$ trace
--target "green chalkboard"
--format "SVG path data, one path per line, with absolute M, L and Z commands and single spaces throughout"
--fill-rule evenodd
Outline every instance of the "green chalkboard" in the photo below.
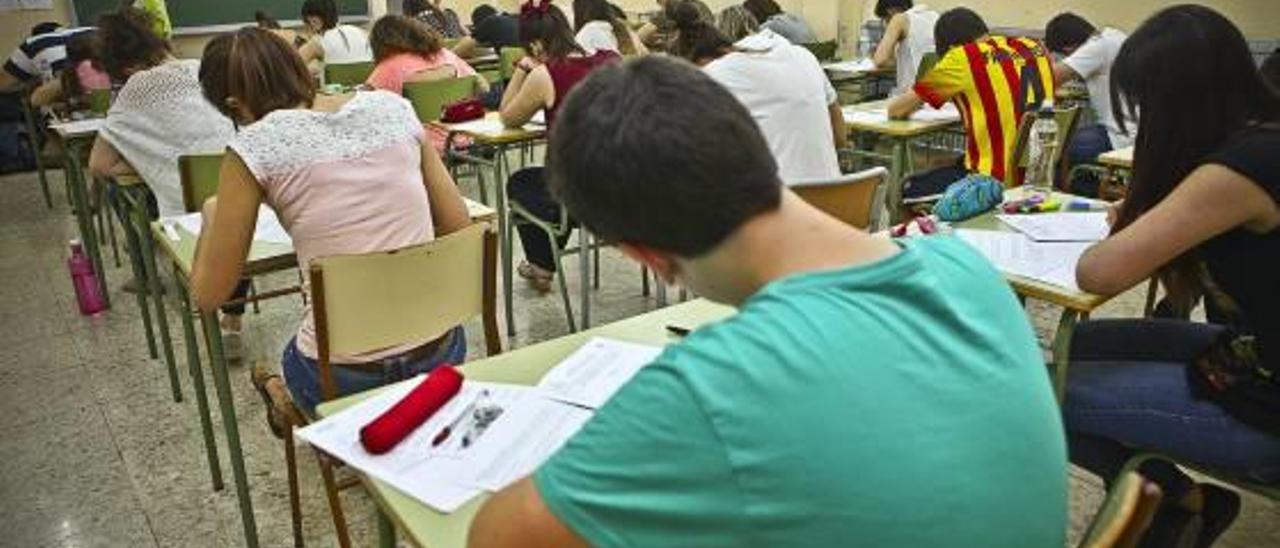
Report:
M 185 30 L 195 30 L 201 27 L 227 25 L 252 24 L 255 11 L 265 11 L 282 22 L 299 20 L 302 0 L 167 0 L 167 4 L 172 24 L 176 32 L 181 33 Z M 103 13 L 109 12 L 121 4 L 120 0 L 72 0 L 77 21 L 84 25 L 90 25 Z M 368 0 L 335 0 L 342 16 L 369 16 Z

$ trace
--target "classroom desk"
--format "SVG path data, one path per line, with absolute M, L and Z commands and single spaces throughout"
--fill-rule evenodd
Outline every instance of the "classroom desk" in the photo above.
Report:
M 533 143 L 546 137 L 545 126 L 529 124 L 522 128 L 506 128 L 494 131 L 476 131 L 467 129 L 465 124 L 452 124 L 441 122 L 430 122 L 452 134 L 466 135 L 478 146 L 491 148 L 496 152 L 492 160 L 464 153 L 450 152 L 451 157 L 492 168 L 495 191 L 494 206 L 497 210 L 498 230 L 500 239 L 504 301 L 504 308 L 509 336 L 514 335 L 515 331 L 513 308 L 513 269 L 511 221 L 505 181 L 511 172 L 506 153 L 512 148 Z M 486 120 L 500 123 L 497 111 L 486 114 Z M 584 326 L 587 314 L 584 307 Z
M 1063 401 L 1071 339 L 1078 321 L 1087 320 L 1093 311 L 1107 302 L 1110 298 L 1015 275 L 1006 275 L 1007 280 L 1021 299 L 1032 298 L 1063 307 L 1051 345 L 1053 385 L 1059 402 Z M 1009 232 L 1015 231 L 996 218 L 998 211 L 994 210 L 981 216 L 956 224 L 955 228 Z M 1024 198 L 1030 193 L 1020 188 L 1005 190 L 1005 201 Z M 1072 195 L 1054 192 L 1053 196 L 1064 204 L 1078 198 Z
M 868 86 L 879 82 L 885 79 L 891 80 L 896 78 L 896 69 L 892 66 L 867 70 L 844 70 L 838 66 L 843 62 L 828 62 L 822 64 L 823 70 L 834 87 L 843 89 L 847 86 L 859 85 L 858 101 L 866 100 L 868 95 L 867 90 Z
M 1117 170 L 1132 170 L 1133 166 L 1133 156 L 1134 148 L 1130 146 L 1102 153 L 1098 158 L 1098 163 L 1110 168 Z
M 910 143 L 916 139 L 960 125 L 960 120 L 946 121 L 890 120 L 874 122 L 851 119 L 845 115 L 845 123 L 849 131 L 867 132 L 882 136 L 891 142 L 892 150 L 890 158 L 890 176 L 884 193 L 877 189 L 873 204 L 885 203 L 889 212 L 891 224 L 898 222 L 898 212 L 902 197 L 902 189 L 910 164 Z M 881 110 L 887 107 L 888 100 L 882 100 L 856 104 L 846 108 L 861 111 Z M 879 207 L 874 207 L 873 212 L 872 227 L 879 227 Z M 883 157 L 863 150 L 861 154 L 876 157 Z
M 68 190 L 84 248 L 92 262 L 106 307 L 110 308 L 111 304 L 98 239 L 93 228 L 92 213 L 89 206 L 88 189 L 82 158 L 85 152 L 93 143 L 101 126 L 105 123 L 105 119 L 98 118 L 66 123 L 52 124 L 50 128 L 61 143 L 64 153 L 64 172 Z
M 601 336 L 632 342 L 663 345 L 679 340 L 666 331 L 667 324 L 693 328 L 725 318 L 733 313 L 733 308 L 698 299 L 577 333 L 554 339 L 495 356 L 468 363 L 462 368 L 466 377 L 472 380 L 533 385 L 550 369 L 568 356 L 592 337 Z M 381 546 L 394 546 L 394 530 L 388 520 L 417 546 L 440 548 L 465 546 L 468 530 L 477 511 L 488 495 L 478 496 L 451 514 L 442 514 L 400 492 L 386 483 L 361 475 L 361 479 L 380 509 L 379 527 Z M 385 389 L 380 388 L 321 404 L 316 410 L 321 417 L 333 415 Z
M 179 227 L 172 228 L 179 237 L 176 241 L 170 237 L 161 221 L 150 223 L 151 237 L 174 266 L 173 270 L 181 311 L 184 338 L 190 375 L 192 379 L 213 487 L 217 491 L 223 487 L 220 468 L 197 346 L 190 296 L 190 275 L 194 260 L 197 237 Z M 204 336 L 232 468 L 247 547 L 258 547 L 258 540 L 228 372 L 223 352 L 217 311 L 200 313 Z M 298 267 L 296 252 L 291 245 L 254 241 L 251 246 L 244 268 L 244 277 L 251 277 Z M 492 222 L 496 216 L 494 209 L 465 199 L 471 219 L 476 222 Z M 256 295 L 254 301 L 300 293 L 301 286 Z M 157 307 L 158 313 L 163 314 L 163 307 Z M 153 266 L 150 270 L 158 272 Z

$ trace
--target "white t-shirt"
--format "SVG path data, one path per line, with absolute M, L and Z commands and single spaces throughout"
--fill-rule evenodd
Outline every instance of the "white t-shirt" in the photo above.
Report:
M 1126 119 L 1126 127 L 1131 134 L 1123 135 L 1112 113 L 1110 90 L 1110 74 L 1112 65 L 1128 35 L 1114 28 L 1104 28 L 1101 32 L 1093 36 L 1062 62 L 1084 79 L 1089 93 L 1091 106 L 1096 114 L 1099 121 L 1106 129 L 1113 148 L 1121 148 L 1133 145 L 1133 135 L 1136 131 L 1136 120 Z
M 892 92 L 894 96 L 903 94 L 911 89 L 915 82 L 920 63 L 926 53 L 935 51 L 934 27 L 939 17 L 939 13 L 922 4 L 914 6 L 903 14 L 908 22 L 906 34 L 897 45 L 895 54 L 896 74 L 896 86 Z
M 620 46 L 610 23 L 603 21 L 591 21 L 584 24 L 575 37 L 579 45 L 591 52 L 606 50 L 620 53 Z
M 746 107 L 761 130 L 779 167 L 779 175 L 783 183 L 834 178 L 841 175 L 831 129 L 828 106 L 837 101 L 836 93 L 813 54 L 766 29 L 744 38 L 734 45 L 741 50 L 724 56 L 706 65 L 704 69 L 708 75 L 726 88 Z
M 324 53 L 324 62 L 328 64 L 340 64 L 372 61 L 373 57 L 367 35 L 361 28 L 350 25 L 339 25 L 334 28 L 324 32 L 319 39 L 320 45 Z

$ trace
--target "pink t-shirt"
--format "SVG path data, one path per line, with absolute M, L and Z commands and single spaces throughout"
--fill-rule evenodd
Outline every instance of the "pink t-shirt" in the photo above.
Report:
M 86 60 L 80 62 L 75 68 L 76 72 L 76 76 L 80 83 L 80 86 L 86 91 L 111 89 L 111 82 L 109 76 L 103 71 L 96 69 L 93 65 L 91 61 Z
M 243 129 L 229 145 L 243 160 L 265 191 L 265 202 L 275 210 L 284 228 L 291 235 L 302 272 L 307 276 L 309 262 L 319 257 L 387 251 L 424 243 L 434 239 L 434 228 L 421 170 L 421 146 L 426 136 L 408 101 L 384 91 L 360 92 L 334 113 L 295 109 L 274 111 L 261 120 Z M 315 360 L 317 356 L 313 317 L 308 303 L 296 338 L 299 351 Z M 397 354 L 430 340 L 426 336 L 421 341 L 356 356 L 330 356 L 335 363 L 359 363 Z
M 403 93 L 404 83 L 417 73 L 444 67 L 452 67 L 455 71 L 455 76 L 459 77 L 477 75 L 475 69 L 450 50 L 442 48 L 437 54 L 431 57 L 424 57 L 411 53 L 401 53 L 388 58 L 377 64 L 375 68 L 368 78 L 366 84 L 377 89 L 383 89 L 399 95 Z

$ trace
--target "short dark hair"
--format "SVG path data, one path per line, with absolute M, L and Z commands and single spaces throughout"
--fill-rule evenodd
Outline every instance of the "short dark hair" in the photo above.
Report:
M 981 17 L 971 9 L 961 7 L 949 10 L 940 15 L 934 27 L 935 48 L 940 57 L 953 47 L 972 42 L 989 33 L 989 29 Z
M 274 110 L 294 108 L 301 104 L 312 105 L 316 91 L 316 84 L 299 54 L 289 43 L 270 31 L 254 27 L 247 27 L 215 37 L 204 49 L 199 71 L 199 78 L 204 97 L 218 110 L 234 120 L 235 116 L 227 104 L 227 98 L 234 97 L 257 119 L 261 119 Z
M 427 10 L 431 7 L 428 0 L 403 0 L 401 5 L 402 7 L 402 14 L 407 16 L 414 17 Z
M 308 17 L 316 17 L 322 20 L 322 30 L 328 30 L 336 27 L 338 22 L 338 11 L 334 0 L 305 0 L 301 9 L 301 15 L 304 20 Z
M 37 36 L 54 32 L 61 28 L 61 24 L 56 22 L 46 21 L 47 22 L 42 22 L 35 25 L 30 29 L 30 36 L 34 37 Z
M 773 0 L 745 0 L 743 6 L 755 16 L 758 22 L 763 23 L 773 16 L 782 13 L 782 8 Z
M 1085 19 L 1071 12 L 1064 12 L 1051 19 L 1046 26 L 1045 35 L 1045 45 L 1051 52 L 1063 54 L 1078 47 L 1084 43 L 1098 30 Z
M 155 33 L 151 15 L 136 8 L 129 7 L 99 16 L 97 24 L 99 30 L 101 63 L 106 72 L 115 80 L 122 82 L 128 78 L 126 71 L 133 69 L 146 69 L 160 64 L 170 53 L 169 43 Z
M 378 19 L 369 33 L 369 41 L 376 63 L 398 54 L 411 53 L 426 58 L 434 57 L 443 47 L 443 38 L 427 24 L 415 18 L 403 15 L 388 15 Z
M 878 19 L 885 19 L 890 16 L 889 10 L 896 10 L 899 12 L 905 12 L 913 7 L 913 0 L 878 0 L 874 9 L 874 13 Z
M 482 22 L 492 16 L 497 15 L 498 11 L 493 6 L 486 4 L 481 4 L 473 9 L 471 16 L 471 21 L 473 26 L 479 25 Z
M 635 243 L 686 257 L 703 256 L 750 219 L 778 208 L 782 191 L 776 163 L 761 132 L 748 111 L 727 90 L 693 65 L 670 57 L 648 56 L 597 70 L 568 95 L 550 135 L 547 165 L 549 186 L 554 195 L 585 228 L 605 241 Z
M 276 30 L 281 29 L 281 26 L 277 20 L 267 12 L 262 10 L 257 10 L 254 15 L 255 21 L 258 27 L 271 30 Z
M 533 51 L 530 45 L 536 42 L 542 46 L 542 54 L 554 59 L 563 58 L 573 53 L 588 53 L 576 41 L 575 34 L 564 13 L 555 4 L 549 4 L 545 12 L 538 9 L 522 10 L 519 19 L 518 29 L 520 44 L 526 51 Z
M 665 15 L 675 28 L 675 35 L 670 39 L 669 52 L 673 55 L 695 62 L 720 57 L 733 47 L 733 42 L 720 31 L 713 21 L 706 20 L 700 8 L 701 3 L 694 0 L 670 0 L 665 7 Z

